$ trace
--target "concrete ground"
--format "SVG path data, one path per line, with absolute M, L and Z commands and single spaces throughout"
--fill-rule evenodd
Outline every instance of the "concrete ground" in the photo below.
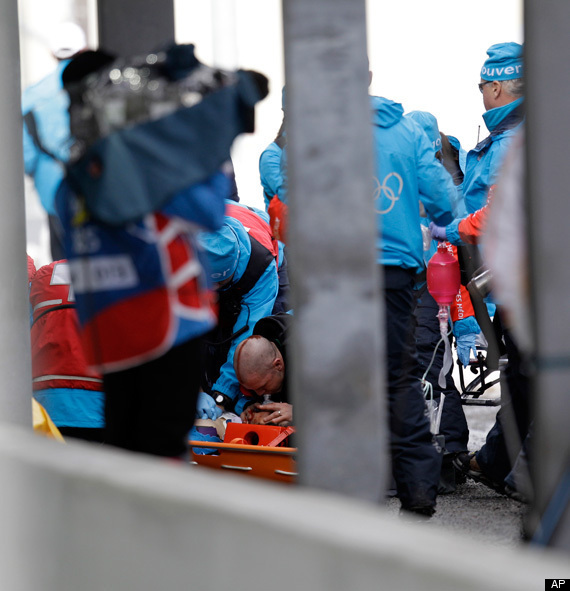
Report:
M 429 527 L 441 526 L 497 546 L 515 546 L 522 543 L 523 521 L 527 506 L 497 493 L 485 486 L 468 479 L 464 484 L 459 485 L 455 493 L 438 497 L 436 513 L 427 525 Z M 499 407 L 463 406 L 470 430 L 469 450 L 478 450 L 484 443 L 486 434 L 493 424 Z M 388 503 L 389 511 L 397 517 L 399 509 L 399 500 L 391 499 Z M 501 394 L 498 384 L 484 394 L 482 398 L 495 398 Z
M 437 503 L 437 511 L 432 519 L 432 523 L 467 535 L 473 539 L 478 539 L 488 544 L 496 546 L 515 546 L 522 543 L 523 521 L 527 506 L 497 493 L 481 484 L 469 480 L 464 484 L 460 485 L 455 493 L 448 495 L 439 495 Z

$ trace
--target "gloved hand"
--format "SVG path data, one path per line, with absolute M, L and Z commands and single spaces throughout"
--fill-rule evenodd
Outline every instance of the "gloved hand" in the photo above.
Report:
M 457 355 L 460 361 L 464 367 L 468 367 L 470 360 L 470 352 L 473 351 L 475 358 L 477 354 L 475 343 L 476 345 L 476 334 L 472 333 L 468 333 L 456 338 L 457 344 Z
M 471 316 L 457 321 L 454 324 L 453 332 L 456 338 L 457 346 L 457 357 L 465 368 L 469 365 L 470 355 L 471 351 L 473 351 L 475 358 L 477 354 L 476 345 L 476 338 L 481 331 L 475 317 Z
M 201 391 L 198 396 L 196 408 L 196 416 L 200 419 L 208 419 L 215 420 L 222 415 L 222 409 L 217 406 L 212 396 L 202 391 Z
M 446 227 L 436 225 L 434 222 L 430 222 L 429 226 L 429 230 L 433 239 L 441 241 L 446 241 L 447 239 L 446 231 Z

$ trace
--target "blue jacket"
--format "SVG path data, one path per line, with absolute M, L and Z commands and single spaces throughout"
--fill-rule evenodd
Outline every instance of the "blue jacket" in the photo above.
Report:
M 454 186 L 456 191 L 452 205 L 452 211 L 454 218 L 461 219 L 467 216 L 466 208 L 463 195 L 463 183 Z M 451 144 L 458 150 L 459 156 L 459 166 L 462 173 L 464 173 L 467 153 L 461 146 L 458 139 L 452 136 L 447 136 Z M 436 252 L 439 241 L 435 240 L 430 240 L 428 249 L 424 250 L 424 259 L 426 267 L 432 257 Z M 427 218 L 422 218 L 422 231 L 426 238 L 429 234 L 429 222 L 432 221 Z M 422 285 L 416 285 L 417 289 Z
M 254 327 L 258 320 L 271 315 L 279 288 L 277 268 L 275 262 L 271 262 L 253 288 L 243 297 L 241 310 L 233 328 L 233 333 L 237 332 L 247 325 L 248 329 L 232 342 L 226 361 L 220 369 L 220 375 L 211 390 L 220 392 L 236 402 L 235 411 L 239 416 L 249 399 L 241 394 L 240 387 L 233 366 L 233 360 L 236 347 L 240 342 L 253 334 Z M 239 244 L 239 257 L 232 283 L 239 281 L 243 275 L 249 262 L 251 251 L 251 244 L 247 230 L 241 222 L 226 215 L 224 222 L 232 227 L 238 236 Z M 266 222 L 268 217 L 264 212 L 256 211 Z M 244 207 L 242 204 L 236 204 Z
M 413 111 L 403 116 L 413 120 L 421 126 L 431 142 L 435 155 L 442 150 L 442 142 L 436 118 L 431 113 L 423 111 Z M 437 250 L 438 240 L 429 240 L 429 234 L 428 230 L 430 219 L 425 217 L 421 217 L 422 233 L 424 237 L 424 260 L 426 265 Z M 455 218 L 464 217 L 466 214 L 462 191 L 462 184 L 456 185 L 454 181 L 455 189 L 454 199 L 452 203 L 452 211 Z M 450 143 L 457 149 L 459 156 L 459 166 L 463 174 L 464 171 L 466 152 L 461 147 L 459 141 L 452 136 L 448 136 Z M 416 284 L 417 289 L 424 284 Z M 427 243 L 429 247 L 425 249 Z
M 403 116 L 402 105 L 381 97 L 371 97 L 374 145 L 376 157 L 376 167 L 373 187 L 379 234 L 377 244 L 378 264 L 415 269 L 423 267 L 423 244 L 420 220 L 419 201 L 423 203 L 429 217 L 437 224 L 447 224 L 452 220 L 451 203 L 456 193 L 456 189 L 450 176 L 441 163 L 434 158 L 433 148 L 426 134 L 416 122 Z
M 461 218 L 466 216 L 467 214 L 463 192 L 464 181 L 462 181 L 460 185 L 456 185 L 456 194 L 455 199 L 452 205 L 453 213 L 455 218 Z M 465 176 L 467 151 L 465 151 L 456 137 L 448 135 L 448 139 L 451 145 L 458 151 L 459 157 L 459 167 L 464 176 Z
M 283 180 L 281 170 L 281 158 L 283 150 L 276 142 L 272 142 L 262 153 L 259 160 L 260 181 L 263 188 L 266 210 L 274 195 L 279 194 Z
M 69 102 L 68 94 L 62 88 L 61 73 L 70 60 L 66 60 L 59 63 L 56 69 L 50 74 L 37 83 L 25 89 L 22 95 L 22 113 L 24 117 L 31 112 L 34 118 L 40 143 L 47 151 L 63 161 L 67 160 L 68 156 L 67 152 L 70 143 L 68 110 Z M 25 173 L 33 178 L 42 206 L 51 216 L 56 214 L 54 202 L 56 192 L 64 175 L 62 164 L 40 149 L 35 141 L 25 120 L 23 128 L 23 146 Z
M 474 213 L 486 203 L 488 190 L 491 185 L 495 183 L 505 154 L 514 136 L 522 124 L 523 116 L 523 97 L 507 105 L 490 110 L 483 114 L 484 121 L 490 132 L 489 136 L 483 140 L 473 149 L 469 151 L 467 155 L 465 175 L 463 186 L 464 197 L 468 215 Z

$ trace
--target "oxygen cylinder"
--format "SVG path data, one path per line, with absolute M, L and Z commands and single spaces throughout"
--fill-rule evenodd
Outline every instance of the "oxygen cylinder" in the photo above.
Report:
M 452 356 L 448 333 L 449 307 L 459 292 L 460 284 L 460 270 L 458 261 L 448 249 L 446 243 L 439 243 L 437 250 L 428 263 L 427 270 L 427 284 L 428 290 L 439 306 L 438 316 L 441 337 L 444 343 L 445 348 L 443 364 L 439 376 L 438 383 L 441 388 L 446 388 L 446 376 L 452 365 Z
M 427 283 L 428 291 L 439 305 L 448 306 L 453 302 L 460 288 L 460 270 L 458 261 L 448 250 L 446 243 L 439 243 L 437 251 L 430 260 L 427 267 Z

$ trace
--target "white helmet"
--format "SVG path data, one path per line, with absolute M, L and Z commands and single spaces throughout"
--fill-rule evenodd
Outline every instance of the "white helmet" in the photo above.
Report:
M 48 42 L 50 50 L 55 57 L 61 60 L 70 58 L 82 50 L 86 48 L 86 39 L 85 34 L 79 25 L 72 22 L 63 22 L 55 26 L 49 35 Z

